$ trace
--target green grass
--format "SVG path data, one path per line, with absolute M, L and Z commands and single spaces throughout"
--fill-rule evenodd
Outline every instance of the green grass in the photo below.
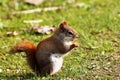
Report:
M 27 4 L 22 1 L 18 2 L 14 2 L 13 0 L 1 0 L 0 3 L 0 70 L 2 70 L 0 73 L 0 79 L 3 80 L 16 80 L 20 79 L 41 80 L 39 79 L 48 80 L 53 80 L 51 79 L 57 80 L 61 79 L 62 80 L 79 80 L 77 79 L 86 80 L 119 80 L 120 78 L 120 0 L 76 0 L 75 2 L 71 3 L 67 3 L 67 1 L 55 0 L 52 1 L 54 2 L 49 1 L 49 2 L 46 0 L 43 4 L 35 6 L 33 5 Z M 71 51 L 69 55 L 65 57 L 64 64 L 64 68 L 63 70 L 59 72 L 54 76 L 41 77 L 32 72 L 30 68 L 28 67 L 24 53 L 12 55 L 8 54 L 8 52 L 12 47 L 14 45 L 18 42 L 22 40 L 23 38 L 29 40 L 33 42 L 37 45 L 38 42 L 47 37 L 51 35 L 37 35 L 26 30 L 26 28 L 29 28 L 33 26 L 33 25 L 23 23 L 23 20 L 38 20 L 36 19 L 42 19 L 43 21 L 44 22 L 38 24 L 41 25 L 55 25 L 55 27 L 57 27 L 59 23 L 65 20 L 78 32 L 79 36 L 79 38 L 75 41 L 78 42 L 80 46 L 76 49 Z M 33 9 L 41 7 L 42 8 L 46 7 L 50 7 L 51 6 L 63 6 L 68 9 L 62 9 L 58 11 L 51 11 L 38 13 L 24 14 L 19 14 L 13 15 L 12 12 L 15 11 L 19 11 Z M 7 36 L 6 33 L 10 31 L 15 31 L 20 32 L 22 33 L 16 36 Z M 77 3 L 83 3 L 86 5 L 82 7 L 75 7 L 73 6 Z

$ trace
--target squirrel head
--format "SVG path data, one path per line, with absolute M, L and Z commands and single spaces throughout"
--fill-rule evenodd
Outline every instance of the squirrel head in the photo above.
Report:
M 65 41 L 73 41 L 77 36 L 78 38 L 78 35 L 74 29 L 70 26 L 68 25 L 66 21 L 65 21 L 61 23 L 60 24 L 57 30 L 56 29 L 56 33 L 55 33 L 58 38 Z

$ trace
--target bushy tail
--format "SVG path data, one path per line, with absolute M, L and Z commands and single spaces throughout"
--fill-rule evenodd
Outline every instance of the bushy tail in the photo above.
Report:
M 36 54 L 35 56 L 36 52 L 36 48 L 33 43 L 32 43 L 29 41 L 22 41 L 20 42 L 13 47 L 10 52 L 11 53 L 21 52 L 25 52 L 26 53 L 28 62 L 30 66 L 33 70 L 34 71 L 36 72 L 38 68 L 38 65 L 36 59 Z

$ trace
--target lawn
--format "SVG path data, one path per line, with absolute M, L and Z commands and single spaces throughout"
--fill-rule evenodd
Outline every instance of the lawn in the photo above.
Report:
M 120 80 L 120 0 L 63 0 L 65 1 L 59 0 L 46 0 L 42 3 L 39 5 L 34 5 L 25 3 L 23 0 L 1 0 L 0 3 L 0 80 L 26 80 L 24 79 L 33 80 L 42 80 L 40 79 L 47 80 Z M 36 26 L 46 26 L 44 25 L 53 26 L 54 24 L 55 28 L 59 25 L 59 23 L 63 21 L 67 21 L 67 23 L 73 27 L 78 33 L 79 34 L 79 38 L 75 40 L 79 45 L 79 47 L 71 51 L 69 55 L 65 57 L 63 67 L 65 68 L 59 72 L 54 76 L 49 76 L 43 77 L 39 76 L 32 72 L 27 63 L 26 58 L 24 53 L 12 55 L 9 54 L 9 50 L 13 47 L 12 46 L 23 39 L 29 40 L 37 45 L 39 41 L 40 41 L 53 34 L 51 34 L 45 35 L 47 34 L 37 34 L 33 31 L 30 31 L 29 28 Z M 41 12 L 25 13 L 20 13 L 23 11 L 31 10 L 39 8 L 43 9 L 45 8 L 49 8 L 52 7 L 62 7 L 57 10 L 52 10 L 48 11 L 42 10 Z M 29 21 L 30 20 L 42 20 L 42 22 L 38 23 L 24 23 L 25 20 Z M 74 1 L 72 2 L 67 2 L 69 1 Z

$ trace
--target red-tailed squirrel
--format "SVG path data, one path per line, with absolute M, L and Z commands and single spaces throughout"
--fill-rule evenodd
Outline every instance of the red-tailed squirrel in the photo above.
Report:
M 35 72 L 41 75 L 47 75 L 45 74 L 53 75 L 59 71 L 61 69 L 63 62 L 64 55 L 68 53 L 67 52 L 71 51 L 73 48 L 78 47 L 78 45 L 74 43 L 72 43 L 75 38 L 79 36 L 78 35 L 75 30 L 71 27 L 65 22 L 65 21 L 61 23 L 52 36 L 44 40 L 40 41 L 40 43 L 36 46 L 38 47 L 33 46 L 35 45 L 28 41 L 22 41 L 14 46 L 11 51 L 12 53 L 19 52 L 26 52 L 27 58 L 27 62 L 28 60 L 29 65 L 32 69 Z

